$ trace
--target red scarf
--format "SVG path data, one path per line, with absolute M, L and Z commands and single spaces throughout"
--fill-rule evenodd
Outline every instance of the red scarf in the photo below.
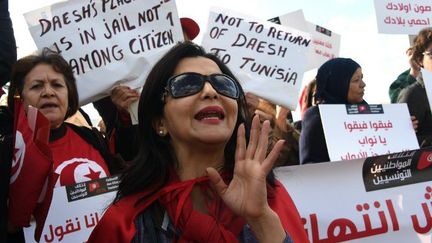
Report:
M 180 182 L 177 179 L 169 183 L 155 194 L 143 200 L 142 199 L 148 192 L 141 192 L 123 198 L 118 202 L 109 207 L 99 223 L 95 228 L 87 242 L 131 242 L 136 232 L 135 223 L 136 217 L 140 214 L 150 205 L 157 200 L 164 206 L 173 222 L 176 229 L 180 230 L 180 239 L 173 240 L 173 242 L 238 242 L 237 238 L 245 224 L 245 219 L 235 215 L 229 208 L 224 205 L 219 196 L 214 193 L 214 199 L 206 203 L 208 215 L 194 210 L 190 194 L 195 186 L 199 186 L 201 190 L 207 192 L 212 190 L 208 188 L 209 181 L 207 177 L 201 177 L 196 179 Z M 269 205 L 279 216 L 284 228 L 295 242 L 308 242 L 306 234 L 297 211 L 291 199 L 281 184 L 277 181 L 275 189 L 269 191 Z
M 173 222 L 175 228 L 180 230 L 181 238 L 176 242 L 237 242 L 237 235 L 239 235 L 245 224 L 245 220 L 241 217 L 237 216 L 227 207 L 223 203 L 213 190 L 209 188 L 209 182 L 208 177 L 201 177 L 196 179 L 183 182 L 178 182 L 172 183 L 163 188 L 161 192 L 162 194 L 159 198 L 159 202 L 163 205 Z M 193 209 L 193 205 L 190 194 L 195 186 L 199 186 L 204 195 L 213 192 L 213 194 L 209 196 L 215 198 L 212 200 L 206 200 L 208 214 L 202 213 Z

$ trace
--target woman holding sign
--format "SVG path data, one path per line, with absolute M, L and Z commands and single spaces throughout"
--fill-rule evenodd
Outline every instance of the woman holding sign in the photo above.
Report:
M 318 70 L 316 78 L 316 88 L 315 99 L 318 104 L 367 104 L 363 99 L 365 84 L 363 80 L 362 70 L 359 64 L 353 60 L 348 58 L 334 58 L 323 64 Z M 318 106 L 311 106 L 305 113 L 302 122 L 302 131 L 300 137 L 300 164 L 326 162 L 330 161 L 325 139 Z
M 2 122 L 8 122 L 10 129 L 1 129 L 0 136 L 11 137 L 13 118 L 12 114 L 15 113 L 15 125 L 16 131 L 14 151 L 11 143 L 2 143 L 0 146 L 5 146 L 13 152 L 13 158 L 8 158 L 12 163 L 11 179 L 9 198 L 9 220 L 11 233 L 19 227 L 28 227 L 31 216 L 35 216 L 36 222 L 35 240 L 39 241 L 44 224 L 51 202 L 53 187 L 71 185 L 81 182 L 105 177 L 118 172 L 122 166 L 121 161 L 115 159 L 108 151 L 108 147 L 99 133 L 84 127 L 79 127 L 63 122 L 78 110 L 78 94 L 72 69 L 60 55 L 45 48 L 41 54 L 28 56 L 18 60 L 13 69 L 12 73 L 8 99 L 8 108 L 2 109 L 0 113 Z M 38 116 L 33 128 L 31 114 L 37 107 Z M 41 138 L 42 131 L 46 131 L 45 140 Z M 10 134 L 3 134 L 6 130 Z
M 276 143 L 272 151 L 266 155 L 268 141 L 269 121 L 265 121 L 261 130 L 258 118 L 253 119 L 251 127 L 249 126 L 244 94 L 239 83 L 225 65 L 215 56 L 204 52 L 202 48 L 190 42 L 183 42 L 172 48 L 152 69 L 142 91 L 139 104 L 139 129 L 142 140 L 139 154 L 132 165 L 124 175 L 114 204 L 110 206 L 92 233 L 88 242 L 249 242 L 254 239 L 263 242 L 304 242 L 308 241 L 297 211 L 290 197 L 282 185 L 273 177 L 272 166 L 283 144 L 283 140 Z

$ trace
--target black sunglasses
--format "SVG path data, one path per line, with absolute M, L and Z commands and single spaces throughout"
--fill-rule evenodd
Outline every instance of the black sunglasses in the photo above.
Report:
M 173 98 L 179 98 L 188 96 L 193 95 L 201 91 L 204 86 L 206 81 L 208 81 L 216 91 L 220 94 L 233 99 L 238 99 L 240 94 L 239 89 L 236 82 L 232 78 L 227 75 L 223 74 L 216 74 L 204 75 L 197 73 L 191 72 L 187 72 L 172 77 L 168 80 L 167 85 L 165 89 Z

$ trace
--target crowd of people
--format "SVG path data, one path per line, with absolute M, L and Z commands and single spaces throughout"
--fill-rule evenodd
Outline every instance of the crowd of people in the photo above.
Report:
M 236 77 L 220 59 L 192 42 L 199 32 L 199 25 L 189 18 L 181 18 L 185 41 L 175 45 L 152 67 L 141 92 L 122 86 L 114 87 L 110 96 L 92 103 L 101 115 L 104 129 L 98 131 L 78 105 L 79 97 L 72 69 L 61 55 L 46 48 L 35 54 L 17 59 L 16 46 L 6 0 L 0 0 L 0 80 L 2 86 L 9 82 L 7 106 L 0 106 L 0 242 L 24 242 L 23 227 L 28 227 L 33 217 L 36 221 L 35 240 L 39 241 L 51 202 L 54 188 L 117 174 L 121 175 L 121 183 L 116 197 L 92 232 L 88 242 L 308 242 L 308 238 L 295 205 L 288 192 L 272 173 L 275 166 L 297 165 L 330 161 L 319 110 L 317 104 L 367 104 L 363 98 L 366 86 L 360 64 L 350 58 L 334 58 L 321 65 L 315 77 L 301 94 L 299 102 L 302 110 L 302 122 L 293 123 L 291 111 L 250 93 L 245 93 Z M 26 112 L 29 106 L 36 107 L 50 123 L 48 146 L 50 152 L 45 166 L 38 167 L 41 171 L 27 179 L 29 184 L 39 183 L 36 192 L 20 188 L 24 195 L 37 195 L 18 216 L 10 209 L 18 207 L 9 197 L 16 188 L 10 187 L 11 169 L 15 161 L 15 131 L 20 108 Z M 432 145 L 432 116 L 420 68 L 432 71 L 432 28 L 424 28 L 417 36 L 407 52 L 410 68 L 398 76 L 389 89 L 391 103 L 407 103 L 419 144 L 423 147 Z M 132 125 L 128 110 L 131 104 L 138 101 L 138 125 Z M 76 169 L 73 177 L 65 176 L 69 165 Z

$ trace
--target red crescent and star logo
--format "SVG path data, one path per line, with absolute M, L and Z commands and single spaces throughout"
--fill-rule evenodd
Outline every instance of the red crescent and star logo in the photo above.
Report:
M 422 170 L 432 165 L 432 153 L 430 152 L 423 152 L 420 157 L 419 160 L 417 167 L 418 170 Z
M 26 148 L 26 143 L 25 145 L 24 139 L 21 132 L 17 131 L 16 132 L 15 145 L 13 158 L 12 161 L 11 175 L 10 180 L 10 184 L 14 183 L 18 177 L 20 173 L 23 166 Z
M 55 186 L 62 186 L 69 185 L 92 180 L 106 177 L 107 175 L 103 168 L 99 164 L 94 161 L 84 158 L 75 158 L 63 162 L 55 169 L 55 173 L 59 175 L 58 179 Z

